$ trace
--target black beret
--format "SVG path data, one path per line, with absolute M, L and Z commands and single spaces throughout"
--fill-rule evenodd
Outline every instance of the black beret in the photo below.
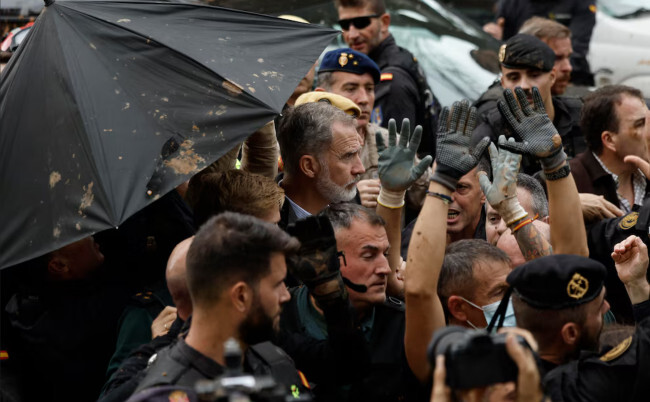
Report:
M 349 48 L 343 48 L 330 51 L 324 55 L 319 68 L 318 72 L 326 72 L 341 71 L 360 75 L 366 73 L 371 74 L 375 83 L 379 82 L 380 78 L 380 70 L 376 63 L 366 55 Z
M 518 69 L 536 69 L 545 72 L 549 72 L 553 68 L 556 57 L 554 51 L 546 44 L 535 36 L 524 34 L 517 34 L 509 39 L 501 47 L 499 53 L 499 60 L 502 65 L 507 68 Z
M 515 269 L 508 275 L 507 280 L 514 293 L 525 302 L 533 307 L 541 309 L 563 309 L 577 306 L 588 302 L 596 298 L 601 292 L 607 271 L 604 265 L 597 261 L 576 255 L 552 255 L 535 259 L 526 263 Z

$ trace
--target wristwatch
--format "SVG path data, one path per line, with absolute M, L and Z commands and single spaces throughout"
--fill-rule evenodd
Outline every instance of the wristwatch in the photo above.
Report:
M 557 180 L 564 178 L 568 176 L 570 172 L 570 168 L 569 164 L 565 164 L 563 167 L 550 173 L 543 172 L 546 178 L 546 180 L 552 181 Z

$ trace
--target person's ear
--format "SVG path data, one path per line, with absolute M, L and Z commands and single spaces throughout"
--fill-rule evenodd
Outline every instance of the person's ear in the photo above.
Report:
M 59 278 L 63 277 L 68 273 L 70 269 L 64 259 L 57 256 L 53 256 L 49 261 L 47 266 L 47 270 L 50 276 Z
M 379 18 L 381 25 L 381 33 L 387 35 L 390 23 L 390 14 L 386 13 L 382 14 Z
M 299 167 L 301 172 L 306 176 L 310 178 L 315 178 L 320 171 L 320 165 L 316 158 L 312 155 L 307 154 L 302 156 L 299 161 Z
M 561 330 L 561 334 L 564 344 L 568 346 L 574 346 L 578 343 L 581 333 L 581 331 L 577 324 L 571 322 L 567 322 L 569 323 L 564 324 Z
M 551 85 L 551 86 L 554 85 L 557 76 L 556 69 L 554 66 L 550 73 Z
M 247 313 L 250 309 L 252 305 L 253 298 L 253 294 L 252 290 L 249 285 L 242 281 L 240 281 L 231 287 L 230 292 L 230 296 L 232 304 L 237 311 L 241 313 Z
M 457 320 L 463 322 L 467 321 L 467 315 L 465 311 L 465 307 L 466 303 L 458 296 L 453 295 L 448 298 L 447 302 L 447 306 L 451 316 Z
M 601 142 L 603 146 L 603 148 L 606 148 L 613 152 L 617 151 L 616 150 L 616 134 L 608 130 L 601 132 Z
M 544 217 L 539 219 L 539 220 L 548 224 L 550 224 L 550 218 L 548 215 Z

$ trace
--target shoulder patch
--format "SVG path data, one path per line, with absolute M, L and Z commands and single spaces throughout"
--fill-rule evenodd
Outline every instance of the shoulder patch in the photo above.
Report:
M 608 352 L 599 358 L 601 361 L 606 362 L 612 361 L 620 356 L 628 349 L 632 342 L 632 336 L 630 336 L 624 340 Z
M 130 298 L 137 304 L 141 305 L 145 305 L 157 300 L 153 297 L 153 292 L 149 291 L 143 291 L 137 293 Z
M 190 400 L 187 393 L 183 391 L 177 390 L 172 392 L 171 392 L 168 397 L 169 402 L 189 402 Z
M 632 212 L 630 213 L 624 217 L 622 219 L 619 223 L 619 228 L 626 230 L 633 228 L 636 224 L 638 220 L 639 215 L 638 212 Z
M 382 73 L 380 76 L 380 81 L 389 81 L 393 79 L 393 74 L 391 73 Z

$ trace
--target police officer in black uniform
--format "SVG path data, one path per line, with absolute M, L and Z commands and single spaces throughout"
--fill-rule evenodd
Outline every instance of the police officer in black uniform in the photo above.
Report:
M 280 349 L 266 341 L 277 331 L 281 307 L 290 297 L 283 280 L 286 275 L 285 257 L 297 251 L 299 243 L 276 226 L 249 216 L 227 212 L 211 219 L 203 225 L 192 242 L 187 257 L 187 282 L 193 305 L 192 323 L 186 337 L 156 354 L 131 399 L 135 401 L 146 400 L 196 400 L 195 383 L 202 379 L 214 379 L 225 373 L 225 342 L 231 338 L 244 349 L 243 371 L 248 373 L 272 375 L 277 383 L 285 385 L 288 394 L 296 398 L 309 393 L 307 381 L 295 368 L 290 358 Z
M 586 58 L 592 33 L 596 20 L 596 6 L 594 0 L 501 0 L 497 13 L 497 18 L 503 18 L 504 22 L 502 39 L 507 40 L 516 34 L 527 19 L 534 16 L 544 17 L 566 25 L 572 31 L 572 42 L 573 52 L 571 59 L 573 69 L 572 76 L 572 83 L 579 85 L 594 85 L 593 76 L 590 71 L 589 65 Z
M 499 58 L 502 68 L 502 87 L 514 90 L 512 83 L 529 91 L 541 77 L 546 80 L 545 85 L 549 87 L 542 88 L 540 83 L 540 92 L 546 106 L 546 112 L 553 117 L 553 124 L 562 138 L 564 150 L 569 158 L 586 149 L 586 144 L 580 129 L 580 107 L 576 107 L 574 102 L 558 96 L 551 96 L 550 90 L 555 59 L 555 54 L 549 46 L 534 36 L 525 34 L 517 34 L 500 47 Z M 483 137 L 489 137 L 496 144 L 498 136 L 504 133 L 508 134 L 508 127 L 496 106 L 498 100 L 503 100 L 502 91 L 495 87 L 490 89 L 476 104 L 481 122 L 476 128 L 472 136 L 472 144 L 477 144 Z M 524 156 L 521 166 L 522 172 L 532 175 L 540 169 L 539 164 L 532 158 Z M 517 82 L 510 78 L 511 71 L 523 77 Z M 506 136 L 513 136 L 517 141 L 521 141 L 515 132 Z
M 338 10 L 343 36 L 350 48 L 368 55 L 380 68 L 381 76 L 375 90 L 376 95 L 372 121 L 383 127 L 387 127 L 389 119 L 393 118 L 400 123 L 406 117 L 415 126 L 419 125 L 423 127 L 423 135 L 418 151 L 420 158 L 424 155 L 435 155 L 437 120 L 441 106 L 428 84 L 425 76 L 416 58 L 407 50 L 397 45 L 393 36 L 389 33 L 390 17 L 386 10 L 383 0 L 368 0 L 362 1 L 336 0 L 335 4 Z
M 545 379 L 547 389 L 554 401 L 646 401 L 650 392 L 650 334 L 650 285 L 647 280 L 648 259 L 647 248 L 639 237 L 632 236 L 617 245 L 613 254 L 617 264 L 617 270 L 626 283 L 630 298 L 634 305 L 635 320 L 639 323 L 637 327 L 616 327 L 610 330 L 604 329 L 601 341 L 605 340 L 608 344 L 598 353 L 583 352 L 578 360 L 559 367 L 548 374 Z
M 518 326 L 531 332 L 539 346 L 538 353 L 541 359 L 541 372 L 542 376 L 558 366 L 575 359 L 582 350 L 597 350 L 599 337 L 603 326 L 605 313 L 610 309 L 605 299 L 604 281 L 607 271 L 603 265 L 594 260 L 574 255 L 550 255 L 527 262 L 511 272 L 506 279 L 510 287 L 506 292 L 488 329 L 489 332 L 504 315 L 511 296 Z

